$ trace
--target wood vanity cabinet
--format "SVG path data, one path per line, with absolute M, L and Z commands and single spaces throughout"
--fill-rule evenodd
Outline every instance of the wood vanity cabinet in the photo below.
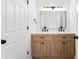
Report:
M 48 35 L 44 34 L 32 34 L 32 58 L 35 59 L 74 59 L 75 49 L 75 45 L 74 34 L 46 34 Z
M 40 57 L 41 55 L 41 57 L 46 56 L 50 56 L 50 52 L 52 51 L 49 50 L 51 45 L 53 41 L 52 39 L 52 35 L 44 35 L 40 34 L 42 35 L 32 35 L 32 55 L 38 57 L 36 56 Z

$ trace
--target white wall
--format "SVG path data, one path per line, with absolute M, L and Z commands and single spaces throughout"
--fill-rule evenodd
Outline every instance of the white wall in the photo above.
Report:
M 70 0 L 70 31 L 73 32 L 78 35 L 78 12 L 77 8 L 78 6 L 77 7 L 78 3 L 78 0 Z M 75 59 L 78 59 L 78 40 L 75 40 L 75 49 L 76 47 L 75 51 L 76 51 Z
M 77 6 L 78 2 L 77 4 L 77 0 L 71 0 L 70 3 L 70 31 L 72 32 L 76 32 L 74 33 L 78 34 L 78 18 L 77 20 L 78 17 L 77 12 L 78 14 Z

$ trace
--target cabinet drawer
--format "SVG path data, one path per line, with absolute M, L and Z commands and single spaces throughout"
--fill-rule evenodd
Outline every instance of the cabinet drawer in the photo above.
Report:
M 35 35 L 36 34 L 32 35 L 32 41 L 52 41 L 53 39 L 52 40 L 52 35 L 48 35 L 42 34 Z
M 74 34 L 55 34 L 54 36 L 54 40 L 59 41 L 66 40 L 64 41 L 69 41 L 74 40 Z

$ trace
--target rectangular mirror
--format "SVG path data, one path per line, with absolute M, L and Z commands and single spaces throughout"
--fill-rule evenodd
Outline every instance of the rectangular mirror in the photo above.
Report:
M 66 26 L 66 11 L 57 11 L 53 10 L 55 11 L 40 11 L 40 25 L 42 29 L 45 25 L 49 31 L 50 28 L 51 29 L 57 29 L 61 27 L 62 26 L 65 30 Z

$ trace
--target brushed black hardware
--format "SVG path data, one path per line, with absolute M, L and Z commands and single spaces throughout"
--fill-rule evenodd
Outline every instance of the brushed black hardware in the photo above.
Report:
M 46 38 L 44 37 L 39 37 L 42 38 Z
M 44 26 L 42 30 L 43 31 L 47 32 L 46 31 L 48 32 L 47 26 Z
M 6 40 L 1 39 L 1 44 L 5 44 L 6 42 Z
M 29 51 L 27 51 L 27 55 L 29 55 Z
M 67 38 L 63 36 L 62 38 L 65 39 Z
M 27 30 L 29 30 L 29 26 L 27 26 Z
M 61 26 L 60 25 L 59 32 L 60 32 L 64 31 L 63 27 Z
M 44 42 L 41 42 L 41 44 L 44 44 Z
M 74 36 L 74 39 L 78 39 L 78 36 Z
M 66 42 L 62 42 L 62 44 L 66 44 Z
M 27 0 L 27 6 L 29 4 L 29 0 Z

